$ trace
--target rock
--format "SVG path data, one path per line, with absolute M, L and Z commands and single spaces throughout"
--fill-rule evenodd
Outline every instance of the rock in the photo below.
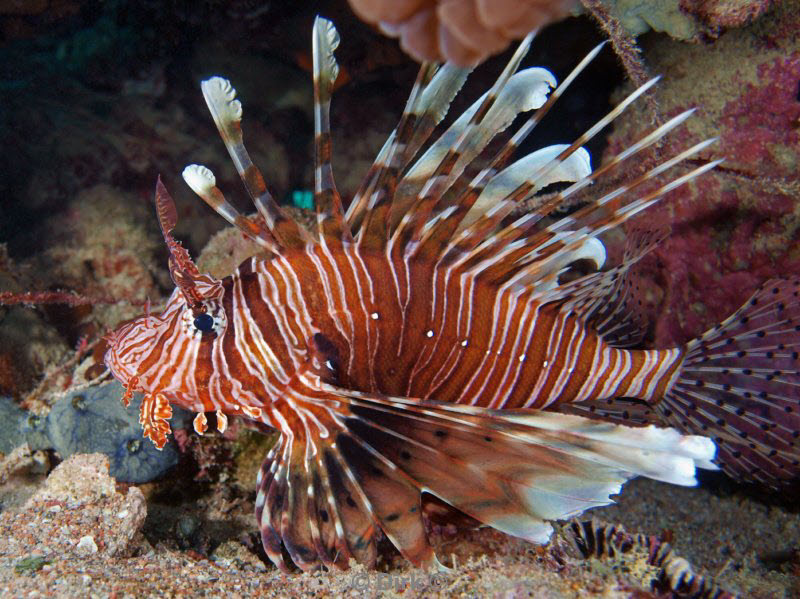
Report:
M 160 451 L 144 437 L 138 420 L 142 394 L 136 394 L 127 408 L 120 401 L 125 391 L 119 382 L 114 382 L 73 392 L 55 403 L 47 419 L 47 430 L 51 445 L 65 458 L 74 454 L 101 452 L 109 458 L 111 476 L 122 482 L 141 483 L 150 481 L 162 475 L 178 463 L 179 454 L 173 439 Z M 178 428 L 183 412 L 176 410 L 172 421 Z
M 18 558 L 38 554 L 48 561 L 67 559 L 76 553 L 84 556 L 97 554 L 104 557 L 123 557 L 132 555 L 139 546 L 139 532 L 144 522 L 147 510 L 144 496 L 138 488 L 132 486 L 125 493 L 117 491 L 115 480 L 108 475 L 108 458 L 100 454 L 79 454 L 71 457 L 54 469 L 41 488 L 18 510 L 9 510 L 0 514 L 0 535 L 4 540 L 0 552 L 0 558 Z
M 22 444 L 25 440 L 18 424 L 26 413 L 9 397 L 0 397 L 0 453 L 4 454 L 8 454 L 16 447 Z
M 116 482 L 108 474 L 108 457 L 97 454 L 88 454 L 75 456 L 66 460 L 56 467 L 48 477 L 44 486 L 38 490 L 28 502 L 26 507 L 30 507 L 34 504 L 47 504 L 51 506 L 58 502 L 64 502 L 73 507 L 78 507 L 84 504 L 98 502 L 106 498 L 112 497 L 116 492 Z
M 93 554 L 98 552 L 98 548 L 96 543 L 91 535 L 82 536 L 76 545 L 76 550 L 81 553 L 89 554 Z

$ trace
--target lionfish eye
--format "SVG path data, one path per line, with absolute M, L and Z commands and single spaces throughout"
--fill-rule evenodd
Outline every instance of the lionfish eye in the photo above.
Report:
M 211 332 L 214 327 L 214 320 L 210 315 L 206 313 L 202 313 L 194 319 L 193 323 L 196 329 L 202 332 Z

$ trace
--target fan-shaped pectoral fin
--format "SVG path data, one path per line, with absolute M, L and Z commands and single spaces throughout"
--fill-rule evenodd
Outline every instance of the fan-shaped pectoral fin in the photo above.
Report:
M 406 558 L 417 566 L 428 567 L 436 563 L 434 554 L 426 538 L 418 486 L 401 471 L 353 436 L 342 423 L 353 416 L 336 395 L 306 393 L 301 397 L 291 397 L 277 407 L 285 429 L 280 440 L 267 456 L 259 473 L 256 512 L 266 553 L 277 567 L 287 569 L 282 550 L 284 548 L 293 562 L 303 570 L 312 570 L 321 566 L 347 569 L 352 558 L 370 567 L 376 563 L 378 531 L 382 531 Z

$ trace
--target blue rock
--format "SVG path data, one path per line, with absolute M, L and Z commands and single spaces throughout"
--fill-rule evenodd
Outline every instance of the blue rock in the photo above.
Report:
M 134 396 L 129 407 L 125 408 L 120 401 L 125 390 L 117 381 L 99 386 L 73 392 L 55 404 L 47 418 L 47 430 L 50 443 L 64 458 L 75 453 L 86 453 L 99 452 L 108 455 L 110 463 L 110 474 L 120 482 L 143 483 L 161 476 L 178 462 L 179 455 L 175 442 L 171 439 L 160 452 L 151 442 L 143 437 L 138 418 L 142 396 L 138 394 Z M 170 422 L 176 427 L 182 426 L 184 418 L 183 413 L 176 413 Z
M 6 454 L 25 441 L 25 435 L 20 426 L 27 412 L 18 406 L 10 397 L 2 396 L 0 399 L 0 453 Z
M 18 428 L 24 440 L 32 450 L 43 450 L 52 448 L 52 443 L 50 439 L 47 424 L 47 416 L 43 417 L 23 410 L 17 425 Z

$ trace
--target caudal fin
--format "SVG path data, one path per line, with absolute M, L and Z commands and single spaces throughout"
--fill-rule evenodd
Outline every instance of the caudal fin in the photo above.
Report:
M 755 481 L 777 487 L 800 477 L 800 296 L 800 280 L 768 280 L 744 306 L 722 323 L 688 344 L 686 358 L 674 384 L 656 408 L 666 422 L 682 431 L 713 437 L 718 449 L 716 460 L 725 472 L 738 480 Z

